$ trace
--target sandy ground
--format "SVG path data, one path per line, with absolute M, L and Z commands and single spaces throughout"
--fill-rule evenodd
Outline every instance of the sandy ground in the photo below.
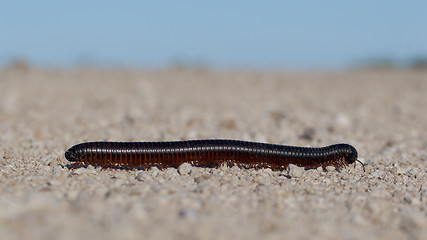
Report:
M 0 69 L 0 239 L 308 239 L 427 239 L 427 71 L 363 71 L 296 73 L 288 72 L 212 71 L 200 69 L 138 70 L 102 70 L 90 69 L 48 70 L 15 67 Z M 225 138 L 304 146 L 323 146 L 344 141 L 355 146 L 362 161 L 368 164 L 364 173 L 360 165 L 350 166 L 340 172 L 333 169 L 286 172 L 221 167 L 214 169 L 184 166 L 178 171 L 174 167 L 160 171 L 154 168 L 147 171 L 107 170 L 92 167 L 69 170 L 64 155 L 65 150 L 79 142 L 105 140 L 114 141 L 159 141 L 207 138 Z

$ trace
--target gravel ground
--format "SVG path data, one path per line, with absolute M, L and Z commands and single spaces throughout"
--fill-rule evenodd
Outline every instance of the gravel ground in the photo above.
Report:
M 295 72 L 213 71 L 201 69 L 131 70 L 68 69 L 52 70 L 22 67 L 0 69 L 0 236 L 4 239 L 308 239 L 427 239 L 427 110 L 427 71 L 361 71 L 301 73 Z M 193 167 L 187 164 L 163 170 L 152 168 L 146 171 L 103 169 L 91 167 L 69 170 L 64 151 L 76 143 L 88 141 L 162 141 L 207 138 L 225 138 L 304 146 L 323 146 L 340 142 L 352 144 L 359 152 L 360 160 L 366 163 L 366 173 L 358 164 L 337 172 L 334 168 L 306 170 L 293 166 L 282 172 L 265 169 L 259 170 L 221 167 L 212 169 Z

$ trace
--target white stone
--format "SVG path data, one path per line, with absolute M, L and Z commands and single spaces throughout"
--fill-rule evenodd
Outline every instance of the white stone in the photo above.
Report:
M 299 167 L 295 165 L 291 164 L 289 164 L 287 168 L 287 175 L 292 178 L 298 178 L 302 176 L 304 172 L 304 168 L 303 167 Z
M 135 178 L 137 179 L 135 180 L 142 181 L 148 181 L 152 180 L 151 176 L 146 172 L 145 171 L 142 171 L 138 172 L 138 173 Z
M 192 168 L 191 164 L 187 163 L 185 163 L 181 164 L 178 168 L 178 173 L 181 175 L 187 175 L 191 172 Z

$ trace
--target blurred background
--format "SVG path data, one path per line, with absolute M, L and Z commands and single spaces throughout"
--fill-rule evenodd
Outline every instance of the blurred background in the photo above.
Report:
M 203 2 L 191 0 L 185 1 L 82 1 L 60 2 L 51 0 L 41 1 L 20 1 L 0 0 L 0 66 L 4 67 L 14 63 L 25 63 L 41 67 L 63 68 L 85 66 L 128 68 L 163 68 L 173 66 L 205 67 L 214 68 L 289 69 L 305 70 L 320 69 L 344 69 L 358 67 L 427 67 L 427 2 L 390 0 L 345 2 L 336 0 L 287 2 L 281 1 L 223 1 Z

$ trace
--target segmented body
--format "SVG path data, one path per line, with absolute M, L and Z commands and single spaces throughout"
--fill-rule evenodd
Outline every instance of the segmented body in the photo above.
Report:
M 65 156 L 70 162 L 75 162 L 74 166 L 83 164 L 98 165 L 105 167 L 141 168 L 143 169 L 155 166 L 160 168 L 167 167 L 177 167 L 181 164 L 187 162 L 195 166 L 208 167 L 217 167 L 222 164 L 226 164 L 230 166 L 236 165 L 241 167 L 250 168 L 252 167 L 257 168 L 268 167 L 274 170 L 281 170 L 292 164 L 308 169 L 313 168 L 331 166 L 342 168 L 357 161 L 357 151 L 353 146 L 346 144 L 337 144 L 318 148 L 300 147 L 233 140 L 219 140 L 198 140 L 182 141 L 160 142 L 94 142 L 82 143 L 74 146 L 67 150 Z

